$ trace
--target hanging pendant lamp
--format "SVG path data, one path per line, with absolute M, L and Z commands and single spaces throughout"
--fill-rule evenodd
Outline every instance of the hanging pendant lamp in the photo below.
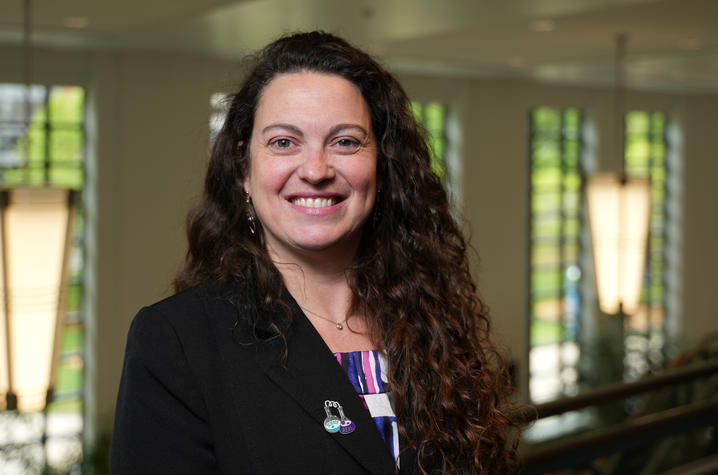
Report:
M 599 306 L 603 313 L 610 314 L 632 315 L 639 309 L 643 275 L 645 263 L 650 214 L 650 180 L 646 178 L 628 177 L 625 172 L 624 117 L 624 71 L 626 36 L 619 34 L 616 44 L 614 99 L 614 117 L 616 132 L 614 138 L 614 153 L 621 155 L 621 170 L 616 173 L 601 173 L 587 178 L 586 191 L 590 231 Z
M 61 332 L 65 306 L 65 295 L 73 211 L 73 205 L 76 201 L 76 191 L 49 186 L 49 157 L 45 156 L 45 186 L 32 187 L 23 186 L 0 190 L 0 409 L 34 412 L 44 410 L 51 399 L 56 375 Z M 30 91 L 32 85 L 31 0 L 24 0 L 25 110 L 26 143 L 24 150 L 28 155 L 32 114 Z M 25 164 L 28 171 L 29 157 L 25 155 Z

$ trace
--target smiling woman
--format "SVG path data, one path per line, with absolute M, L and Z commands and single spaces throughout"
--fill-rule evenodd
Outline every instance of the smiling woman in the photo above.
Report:
M 130 329 L 118 402 L 112 453 L 112 473 L 503 473 L 515 469 L 514 423 L 505 415 L 506 374 L 489 336 L 489 319 L 469 274 L 465 242 L 450 214 L 445 191 L 431 167 L 430 154 L 401 85 L 369 56 L 333 35 L 313 31 L 282 38 L 266 47 L 231 102 L 225 122 L 214 143 L 202 200 L 189 218 L 187 262 L 175 281 L 176 295 L 140 311 Z
M 368 107 L 357 88 L 350 82 L 338 76 L 306 72 L 279 75 L 264 88 L 257 108 L 250 144 L 250 168 L 244 182 L 244 190 L 250 196 L 259 221 L 263 228 L 268 252 L 274 261 L 295 263 L 304 268 L 308 265 L 302 261 L 320 259 L 322 253 L 330 251 L 343 260 L 333 262 L 339 273 L 350 266 L 361 236 L 362 225 L 373 209 L 376 189 L 376 150 Z

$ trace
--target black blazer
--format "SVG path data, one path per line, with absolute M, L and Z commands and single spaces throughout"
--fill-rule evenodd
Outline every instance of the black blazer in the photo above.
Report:
M 258 342 L 254 335 L 269 331 L 258 317 L 251 289 L 241 290 L 239 311 L 226 296 L 227 290 L 215 285 L 202 285 L 178 294 L 141 310 L 133 320 L 129 333 L 117 405 L 111 453 L 111 471 L 114 475 L 167 474 L 391 474 L 398 473 L 388 448 L 343 370 L 319 335 L 287 291 L 283 299 L 292 311 L 293 321 L 286 335 L 286 361 L 284 343 L 279 339 Z M 327 399 L 339 402 L 357 428 L 352 434 L 329 433 L 322 427 L 325 418 L 324 403 Z M 401 474 L 418 473 L 415 451 L 407 451 L 401 455 Z M 271 315 L 274 321 L 284 322 L 284 313 Z

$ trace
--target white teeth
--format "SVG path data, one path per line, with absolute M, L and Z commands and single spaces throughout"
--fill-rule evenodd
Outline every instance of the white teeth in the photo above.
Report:
M 297 198 L 293 200 L 292 199 L 292 203 L 298 206 L 313 208 L 320 208 L 332 206 L 336 203 L 334 198 Z

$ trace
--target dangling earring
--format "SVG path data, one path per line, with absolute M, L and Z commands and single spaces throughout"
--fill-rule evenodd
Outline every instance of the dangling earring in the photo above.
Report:
M 246 199 L 247 207 L 247 216 L 248 226 L 251 233 L 251 234 L 255 234 L 256 232 L 256 227 L 253 215 L 250 195 L 247 193 Z

